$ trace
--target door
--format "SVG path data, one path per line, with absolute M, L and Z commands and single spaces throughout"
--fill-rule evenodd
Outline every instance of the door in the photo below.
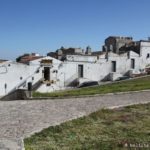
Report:
M 50 79 L 50 68 L 48 67 L 44 67 L 44 81 L 49 81 Z
M 83 78 L 83 65 L 78 65 L 78 78 Z
M 116 72 L 116 61 L 112 61 L 112 65 L 111 63 L 112 67 L 111 65 L 112 71 L 112 72 Z
M 134 69 L 135 67 L 135 60 L 133 59 L 131 59 L 131 69 Z

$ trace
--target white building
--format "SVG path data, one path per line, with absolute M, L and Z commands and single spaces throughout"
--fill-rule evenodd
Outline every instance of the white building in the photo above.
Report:
M 145 68 L 150 66 L 150 41 L 140 41 L 139 54 L 131 50 L 120 54 L 115 53 L 111 51 L 107 52 L 107 51 L 95 56 L 91 55 L 83 55 L 78 54 L 74 55 L 72 54 L 66 55 L 65 61 L 61 61 L 57 59 L 53 58 L 49 56 L 30 61 L 28 65 L 11 61 L 5 61 L 0 63 L 0 97 L 2 97 L 13 91 L 17 89 L 28 89 L 32 83 L 32 89 L 39 92 L 51 92 L 56 90 L 60 90 L 64 89 L 68 87 L 76 86 L 84 82 L 91 81 L 96 81 L 100 82 L 105 80 L 109 80 L 113 81 L 118 79 L 124 76 L 130 76 L 133 74 L 140 74 L 145 72 Z

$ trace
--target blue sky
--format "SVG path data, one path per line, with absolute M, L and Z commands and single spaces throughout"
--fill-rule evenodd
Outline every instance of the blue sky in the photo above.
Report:
M 43 55 L 50 51 L 54 51 L 62 46 L 67 47 L 80 47 L 84 48 L 89 44 L 93 50 L 101 50 L 101 47 L 104 42 L 104 39 L 111 35 L 126 36 L 133 36 L 135 40 L 146 39 L 150 34 L 150 1 L 148 0 L 0 0 L 0 58 L 5 59 L 15 59 L 19 55 L 26 53 L 35 52 L 39 53 Z

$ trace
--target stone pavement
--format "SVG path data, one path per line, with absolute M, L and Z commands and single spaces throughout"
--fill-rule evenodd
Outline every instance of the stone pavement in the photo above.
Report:
M 110 108 L 123 106 L 141 103 L 146 103 L 150 102 L 150 91 L 145 91 L 141 92 L 137 92 L 120 94 L 111 94 L 91 97 L 81 98 L 62 99 L 48 100 L 33 100 L 29 101 L 25 100 L 21 101 L 0 101 L 0 150 L 21 150 L 23 146 L 22 139 L 31 135 L 32 134 L 50 126 L 59 124 L 68 120 L 74 119 L 88 114 L 97 110 L 101 108 Z

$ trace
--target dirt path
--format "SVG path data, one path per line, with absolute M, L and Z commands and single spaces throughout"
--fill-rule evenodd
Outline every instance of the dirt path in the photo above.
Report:
M 22 139 L 49 126 L 55 125 L 71 119 L 77 118 L 95 111 L 101 108 L 107 108 L 119 106 L 123 106 L 140 103 L 145 103 L 150 102 L 150 91 L 146 91 L 144 92 L 130 93 L 113 95 L 109 95 L 93 97 L 65 99 L 49 100 L 24 101 L 0 101 L 0 150 L 20 150 L 22 146 Z

